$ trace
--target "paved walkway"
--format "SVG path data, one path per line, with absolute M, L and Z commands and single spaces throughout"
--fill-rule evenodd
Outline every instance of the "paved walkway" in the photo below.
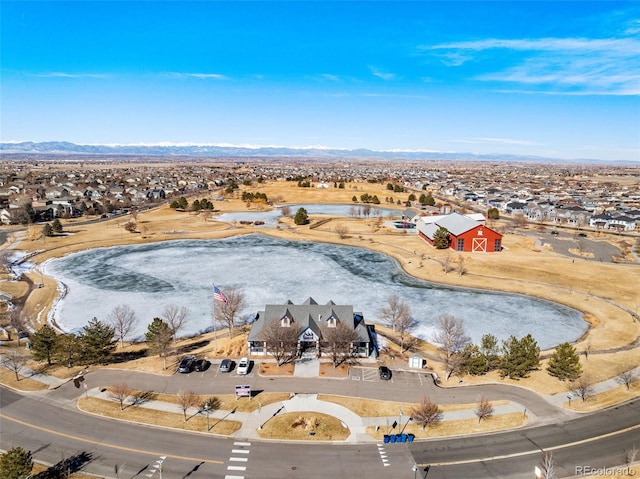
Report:
M 295 361 L 294 377 L 300 377 L 315 378 L 319 377 L 320 361 L 315 358 L 303 358 Z

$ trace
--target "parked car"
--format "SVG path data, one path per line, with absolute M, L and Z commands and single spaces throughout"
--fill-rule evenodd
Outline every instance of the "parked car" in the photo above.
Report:
M 223 359 L 219 367 L 219 371 L 225 373 L 230 372 L 233 366 L 233 362 L 229 359 Z
M 551 233 L 553 235 L 557 235 L 555 236 L 559 235 L 559 232 L 556 230 L 552 230 Z
M 249 363 L 248 358 L 244 357 L 243 356 L 238 363 L 237 370 L 237 374 L 240 375 L 244 375 L 248 374 L 249 368 Z
M 185 356 L 181 361 L 178 368 L 178 372 L 181 373 L 189 373 L 194 370 L 196 359 L 194 356 Z
M 578 235 L 576 236 L 581 237 L 587 237 L 587 234 L 585 233 L 578 233 Z
M 392 376 L 391 370 L 387 367 L 385 366 L 380 366 L 379 369 L 379 376 L 381 380 L 390 380 Z
M 204 359 L 199 359 L 195 361 L 195 371 L 201 372 L 207 370 L 210 364 L 208 360 Z

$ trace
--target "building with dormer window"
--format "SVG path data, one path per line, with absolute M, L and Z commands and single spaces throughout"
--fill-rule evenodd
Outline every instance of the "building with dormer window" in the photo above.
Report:
M 373 325 L 366 324 L 362 313 L 353 311 L 353 307 L 349 305 L 338 305 L 331 301 L 323 305 L 318 303 L 311 297 L 301 304 L 297 305 L 290 301 L 280 305 L 266 305 L 264 310 L 257 313 L 248 337 L 248 351 L 251 356 L 267 356 L 267 343 L 261 339 L 261 331 L 270 324 L 278 321 L 281 328 L 295 327 L 300 329 L 298 340 L 298 355 L 309 352 L 320 358 L 322 354 L 323 329 L 328 328 L 335 328 L 341 323 L 353 329 L 357 334 L 358 340 L 352 343 L 352 350 L 355 356 L 364 357 L 371 355 L 374 349 L 374 343 L 373 336 L 375 332 Z

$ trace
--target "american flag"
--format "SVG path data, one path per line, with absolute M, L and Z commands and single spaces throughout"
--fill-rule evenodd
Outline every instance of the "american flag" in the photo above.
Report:
M 214 300 L 220 301 L 221 302 L 226 303 L 228 302 L 228 298 L 226 296 L 218 287 L 214 285 Z

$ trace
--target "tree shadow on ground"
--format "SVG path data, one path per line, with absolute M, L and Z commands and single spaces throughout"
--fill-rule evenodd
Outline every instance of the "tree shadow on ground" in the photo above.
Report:
M 59 462 L 46 470 L 32 477 L 35 479 L 65 479 L 69 477 L 69 475 L 79 471 L 92 460 L 93 456 L 90 452 L 84 451 L 80 453 L 63 459 Z
M 138 351 L 128 352 L 120 352 L 112 354 L 110 362 L 115 364 L 127 362 L 139 359 L 147 355 L 147 349 L 142 349 Z

